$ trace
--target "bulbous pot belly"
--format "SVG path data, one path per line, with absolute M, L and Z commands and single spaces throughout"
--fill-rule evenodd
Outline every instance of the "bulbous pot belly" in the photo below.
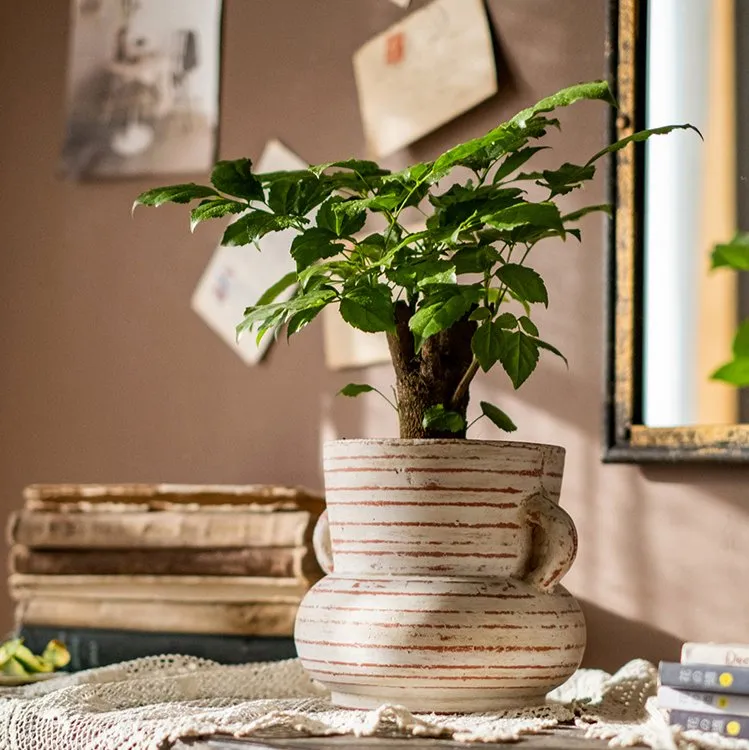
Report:
M 305 596 L 297 616 L 295 635 L 299 658 L 310 676 L 330 688 L 334 704 L 354 708 L 373 708 L 388 702 L 403 705 L 411 710 L 448 712 L 483 711 L 541 703 L 546 693 L 565 682 L 579 666 L 585 646 L 585 621 L 576 600 L 560 585 L 548 594 L 514 578 L 473 579 L 450 577 L 354 577 L 331 574 L 316 584 Z

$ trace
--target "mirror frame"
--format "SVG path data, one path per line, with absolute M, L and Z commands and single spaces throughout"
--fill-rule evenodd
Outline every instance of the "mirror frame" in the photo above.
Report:
M 663 428 L 648 427 L 642 424 L 643 228 L 644 186 L 643 182 L 645 149 L 641 143 L 612 155 L 609 164 L 608 200 L 616 208 L 608 224 L 607 307 L 608 334 L 605 414 L 604 461 L 636 463 L 655 462 L 749 462 L 749 424 L 723 425 L 703 425 Z M 619 103 L 619 110 L 610 117 L 608 134 L 611 142 L 645 127 L 646 17 L 647 0 L 612 0 L 609 5 L 607 49 L 609 82 Z

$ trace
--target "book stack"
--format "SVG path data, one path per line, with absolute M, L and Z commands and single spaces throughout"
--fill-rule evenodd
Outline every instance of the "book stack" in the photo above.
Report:
M 661 662 L 659 670 L 658 706 L 668 712 L 669 722 L 689 730 L 699 730 L 741 739 L 749 739 L 749 644 L 685 643 L 682 648 L 681 662 Z
M 293 626 L 300 599 L 322 574 L 311 546 L 313 528 L 324 507 L 323 497 L 299 488 L 262 485 L 234 486 L 132 485 L 32 485 L 24 490 L 24 507 L 9 518 L 10 562 L 9 589 L 16 606 L 16 631 L 32 652 L 54 638 L 66 644 L 71 654 L 71 669 L 84 669 L 148 655 L 179 653 L 232 663 L 294 657 Z

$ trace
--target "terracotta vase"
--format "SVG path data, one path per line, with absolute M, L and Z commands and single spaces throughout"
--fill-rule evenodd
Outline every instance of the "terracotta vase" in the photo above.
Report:
M 328 519 L 323 518 L 315 536 L 317 549 L 332 546 L 332 560 L 320 560 L 329 573 L 308 592 L 299 608 L 295 631 L 298 654 L 308 674 L 331 689 L 334 704 L 365 709 L 392 702 L 420 712 L 482 711 L 535 704 L 577 670 L 585 647 L 585 621 L 577 603 L 559 583 L 573 562 L 577 545 L 574 524 L 558 504 L 565 450 L 556 446 L 526 443 L 461 440 L 352 440 L 326 443 L 324 459 Z

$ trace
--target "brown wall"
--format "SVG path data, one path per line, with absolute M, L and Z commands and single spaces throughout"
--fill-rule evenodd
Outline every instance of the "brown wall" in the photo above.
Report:
M 332 394 L 350 379 L 389 384 L 389 368 L 380 366 L 369 373 L 328 373 L 323 364 L 321 330 L 316 325 L 291 344 L 277 346 L 263 367 L 249 369 L 189 310 L 189 297 L 216 243 L 217 226 L 189 235 L 185 211 L 171 208 L 128 215 L 133 196 L 154 184 L 153 178 L 78 185 L 61 181 L 54 173 L 63 132 L 67 4 L 30 0 L 5 15 L 0 32 L 0 198 L 2 266 L 0 273 L 0 494 L 3 514 L 20 504 L 20 489 L 29 482 L 76 481 L 281 482 L 320 486 L 319 447 L 323 419 L 342 437 L 395 435 L 394 419 L 376 401 L 333 401 Z M 482 378 L 473 395 L 500 400 L 521 426 L 517 438 L 565 444 L 569 458 L 563 500 L 580 527 L 580 555 L 567 585 L 586 601 L 591 629 L 589 662 L 612 668 L 633 656 L 672 657 L 681 639 L 745 639 L 749 597 L 742 584 L 749 574 L 749 524 L 745 510 L 747 471 L 736 467 L 706 468 L 603 466 L 600 461 L 604 325 L 602 221 L 592 218 L 584 224 L 585 242 L 539 248 L 536 265 L 547 277 L 553 306 L 538 319 L 545 336 L 566 352 L 571 369 L 548 358 L 518 395 L 509 390 L 501 371 Z M 226 0 L 220 157 L 258 156 L 266 139 L 277 136 L 306 159 L 317 162 L 364 152 L 349 55 L 366 39 L 403 15 L 387 0 Z M 490 0 L 502 59 L 500 95 L 423 141 L 402 159 L 427 158 L 460 139 L 478 134 L 540 96 L 577 81 L 603 76 L 605 0 Z M 605 139 L 603 106 L 579 105 L 563 115 L 564 132 L 553 158 L 578 162 L 598 149 Z M 603 200 L 601 180 L 568 205 Z M 486 427 L 474 436 L 497 437 Z M 0 628 L 11 623 L 5 607 Z

